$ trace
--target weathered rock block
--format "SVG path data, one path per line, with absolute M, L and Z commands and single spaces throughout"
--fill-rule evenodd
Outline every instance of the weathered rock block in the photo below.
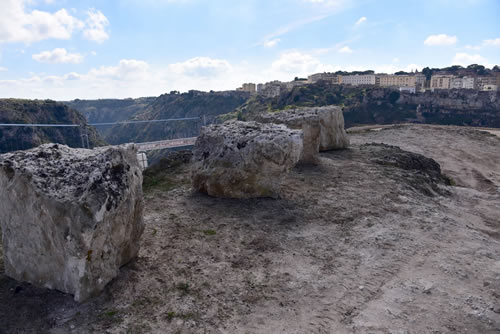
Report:
M 211 196 L 233 198 L 274 197 L 278 197 L 282 179 L 286 174 L 299 160 L 302 150 L 302 131 L 292 130 L 283 125 L 263 124 L 252 122 L 243 122 L 235 121 L 217 125 L 211 125 L 203 128 L 196 142 L 193 152 L 192 182 L 194 188 Z
M 73 294 L 75 300 L 82 301 L 99 293 L 109 281 L 117 275 L 120 267 L 135 257 L 139 249 L 139 240 L 144 228 L 142 214 L 143 210 L 142 177 L 134 145 L 111 148 L 100 148 L 92 150 L 72 149 L 66 146 L 54 144 L 46 144 L 34 149 L 0 155 L 0 220 L 4 253 L 5 272 L 8 276 L 21 281 L 26 281 L 38 286 L 54 289 Z
M 304 162 L 314 162 L 317 158 L 317 152 L 339 149 L 346 149 L 349 145 L 349 139 L 344 128 L 344 120 L 341 108 L 334 106 L 325 106 L 327 107 L 299 108 L 272 113 L 263 114 L 256 116 L 255 121 L 266 123 L 284 124 L 293 129 L 302 129 L 304 132 L 304 151 L 303 155 Z M 318 150 L 314 151 L 317 139 L 319 141 Z M 319 125 L 319 130 L 312 130 Z M 316 137 L 319 132 L 319 138 Z
M 316 113 L 308 112 L 284 111 L 280 112 L 262 114 L 255 117 L 256 122 L 266 123 L 283 124 L 289 128 L 302 130 L 303 134 L 303 149 L 299 161 L 301 163 L 316 164 L 319 160 L 319 151 L 321 136 L 321 130 L 319 117 Z

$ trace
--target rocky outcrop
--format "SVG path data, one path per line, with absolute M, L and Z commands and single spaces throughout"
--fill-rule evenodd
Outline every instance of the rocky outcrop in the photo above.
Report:
M 286 173 L 298 162 L 302 151 L 302 131 L 292 130 L 283 125 L 267 124 L 234 121 L 224 123 L 220 125 L 211 125 L 203 128 L 196 142 L 193 152 L 192 183 L 194 188 L 211 196 L 234 198 L 270 197 L 278 198 L 281 182 Z
M 283 124 L 292 129 L 302 130 L 303 134 L 303 150 L 301 154 L 299 162 L 304 163 L 309 163 L 314 164 L 319 162 L 319 152 L 321 136 L 320 120 L 316 113 L 309 112 L 309 110 L 302 109 L 300 110 L 287 111 L 271 113 L 266 113 L 256 116 L 255 119 L 257 122 L 266 123 Z
M 324 151 L 347 148 L 349 144 L 349 140 L 344 128 L 344 120 L 342 111 L 339 107 L 331 106 L 326 107 L 306 108 L 298 108 L 277 112 L 260 114 L 255 117 L 255 121 L 266 123 L 284 124 L 293 129 L 302 129 L 304 133 L 304 151 L 301 160 L 303 162 L 316 162 L 318 158 L 318 151 Z
M 104 142 L 97 133 L 96 129 L 88 125 L 84 117 L 75 110 L 61 103 L 49 100 L 0 99 L 0 123 L 13 124 L 13 123 L 28 124 L 34 124 L 38 123 L 47 124 L 60 124 L 75 125 L 72 127 L 12 127 L 4 126 L 0 127 L 0 154 L 13 151 L 29 149 L 45 143 L 57 143 L 67 145 L 71 147 L 89 147 L 91 148 L 104 145 Z
M 420 105 L 425 109 L 430 109 L 434 108 L 460 110 L 466 111 L 477 110 L 500 110 L 500 91 L 480 91 L 469 89 L 453 89 L 449 90 L 436 90 L 435 92 L 427 91 L 425 93 L 413 94 L 401 94 L 401 96 L 396 103 L 401 104 L 409 104 Z
M 119 268 L 137 255 L 139 248 L 139 240 L 144 228 L 143 219 L 142 175 L 137 162 L 135 146 L 131 145 L 114 148 L 101 148 L 93 150 L 75 149 L 56 144 L 46 144 L 34 149 L 0 155 L 0 217 L 6 274 L 15 279 L 29 282 L 35 285 L 63 291 L 74 295 L 75 300 L 82 301 L 100 292 L 108 282 L 117 275 Z

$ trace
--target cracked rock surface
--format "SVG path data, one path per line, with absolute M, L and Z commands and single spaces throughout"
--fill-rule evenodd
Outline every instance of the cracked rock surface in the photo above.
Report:
M 109 281 L 117 275 L 120 267 L 135 257 L 139 249 L 139 240 L 144 228 L 142 213 L 143 209 L 142 176 L 136 157 L 136 149 L 132 145 L 91 150 L 75 149 L 56 144 L 46 144 L 28 151 L 21 151 L 0 155 L 0 222 L 4 256 L 5 274 L 17 280 L 29 282 L 35 285 L 59 290 L 74 295 L 75 300 L 82 301 L 99 293 Z
M 235 121 L 217 125 L 211 125 L 203 128 L 196 142 L 193 152 L 192 183 L 194 188 L 211 196 L 231 198 L 279 197 L 280 185 L 286 173 L 290 171 L 298 161 L 302 151 L 302 131 L 288 129 L 285 125 L 263 124 L 252 122 L 243 122 Z
M 293 129 L 302 129 L 304 132 L 304 162 L 314 162 L 311 159 L 317 160 L 317 152 L 331 150 L 344 149 L 349 146 L 349 139 L 344 128 L 344 119 L 342 111 L 340 107 L 332 106 L 327 106 L 323 107 L 311 107 L 299 108 L 270 113 L 260 114 L 254 119 L 259 122 L 267 123 L 284 124 Z

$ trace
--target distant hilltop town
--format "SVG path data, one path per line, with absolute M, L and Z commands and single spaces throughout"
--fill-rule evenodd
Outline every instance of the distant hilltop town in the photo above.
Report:
M 316 83 L 321 81 L 336 85 L 363 86 L 367 85 L 393 88 L 412 93 L 448 89 L 470 89 L 484 91 L 495 91 L 499 90 L 500 84 L 500 69 L 497 65 L 492 69 L 488 69 L 481 65 L 474 64 L 467 67 L 457 66 L 453 66 L 441 69 L 431 69 L 427 67 L 420 72 L 416 71 L 408 72 L 398 72 L 394 74 L 376 73 L 372 70 L 360 72 L 344 72 L 340 71 L 333 73 L 326 72 L 309 75 L 307 79 L 303 78 L 295 78 L 295 80 L 288 82 L 283 82 L 276 80 L 263 84 L 245 83 L 237 90 L 270 97 L 278 96 L 283 92 L 292 90 L 295 86 L 302 86 Z

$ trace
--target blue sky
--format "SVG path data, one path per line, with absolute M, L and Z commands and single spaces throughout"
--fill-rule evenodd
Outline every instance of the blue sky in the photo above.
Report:
M 0 0 L 0 97 L 48 98 L 62 100 L 78 98 L 119 98 L 157 95 L 174 90 L 186 91 L 190 89 L 217 90 L 233 89 L 245 82 L 265 82 L 276 79 L 287 81 L 296 77 L 324 71 L 371 69 L 387 73 L 425 67 L 442 67 L 454 64 L 465 65 L 479 63 L 489 67 L 500 63 L 500 1 L 495 0 L 272 0 L 227 1 L 223 0 L 79 0 Z

